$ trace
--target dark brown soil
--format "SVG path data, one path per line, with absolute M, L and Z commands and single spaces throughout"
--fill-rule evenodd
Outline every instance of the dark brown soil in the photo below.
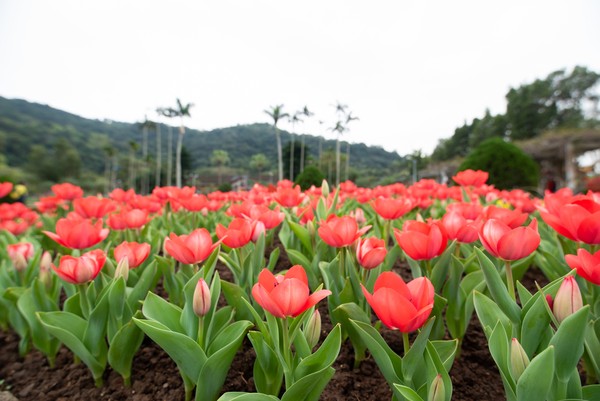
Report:
M 133 362 L 132 387 L 125 388 L 120 376 L 108 367 L 104 377 L 104 387 L 95 388 L 91 375 L 84 364 L 73 364 L 73 354 L 65 348 L 60 349 L 55 369 L 50 369 L 41 352 L 33 351 L 24 358 L 18 357 L 18 336 L 12 332 L 0 332 L 0 390 L 8 389 L 21 401 L 125 400 L 129 401 L 184 400 L 183 384 L 176 366 L 164 351 L 146 337 Z M 475 316 L 465 336 L 460 357 L 456 360 L 450 373 L 453 385 L 453 401 L 490 400 L 501 400 L 505 398 L 501 379 L 488 350 L 485 337 Z M 347 341 L 342 347 L 340 354 L 334 365 L 336 373 L 321 396 L 321 401 L 361 400 L 368 401 L 391 400 L 391 391 L 372 358 L 365 359 L 358 369 L 353 369 L 353 349 Z M 255 356 L 248 340 L 245 340 L 232 365 L 223 391 L 255 391 L 252 376 L 252 368 Z M 393 349 L 400 349 L 402 341 L 400 333 L 387 330 L 383 335 Z M 531 269 L 523 279 L 530 284 L 535 280 L 541 283 L 546 280 L 538 269 Z M 323 319 L 323 335 L 331 326 L 324 305 L 320 308 Z

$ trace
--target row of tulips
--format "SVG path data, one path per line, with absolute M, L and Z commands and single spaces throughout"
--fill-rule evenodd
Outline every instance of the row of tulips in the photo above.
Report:
M 207 400 L 317 400 L 335 372 L 332 366 L 344 341 L 353 344 L 356 366 L 370 353 L 392 389 L 394 400 L 451 400 L 452 388 L 449 373 L 474 311 L 484 329 L 492 356 L 501 373 L 508 400 L 600 399 L 600 294 L 600 194 L 574 194 L 565 189 L 539 200 L 522 191 L 500 191 L 486 184 L 487 172 L 465 170 L 453 177 L 458 185 L 450 187 L 425 179 L 409 187 L 399 184 L 367 189 L 346 181 L 333 191 L 326 184 L 303 192 L 288 181 L 243 192 L 197 194 L 195 188 L 161 187 L 146 196 L 118 189 L 105 196 L 84 196 L 82 189 L 68 183 L 53 186 L 53 195 L 41 198 L 32 210 L 21 204 L 0 205 L 1 240 L 7 257 L 0 264 L 0 325 L 18 332 L 22 355 L 32 346 L 45 354 L 51 367 L 62 342 L 88 367 L 98 386 L 108 365 L 130 384 L 132 360 L 145 335 L 162 347 L 178 365 L 188 399 Z M 246 336 L 255 350 L 254 380 L 257 393 L 220 393 L 230 364 Z M 531 293 L 518 281 L 532 264 L 541 269 L 551 283 Z M 402 334 L 404 349 L 399 355 L 383 340 L 381 324 Z M 321 339 L 321 320 L 317 303 L 324 301 L 334 328 Z M 398 262 L 406 261 L 413 279 L 406 283 L 398 274 Z M 292 264 L 275 273 L 281 250 Z M 576 367 L 582 360 L 588 382 L 582 384 Z M 231 280 L 221 280 L 218 265 L 230 270 Z M 156 294 L 160 282 L 167 295 Z M 227 305 L 218 307 L 221 294 Z M 276 236 L 283 247 L 273 246 Z

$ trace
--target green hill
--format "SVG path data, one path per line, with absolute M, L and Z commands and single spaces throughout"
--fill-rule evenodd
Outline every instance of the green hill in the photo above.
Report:
M 0 147 L 6 164 L 11 167 L 22 169 L 46 181 L 57 181 L 69 174 L 76 178 L 91 174 L 102 175 L 105 170 L 108 149 L 113 148 L 116 153 L 120 173 L 124 182 L 131 150 L 130 141 L 140 145 L 135 155 L 136 160 L 141 160 L 142 131 L 140 125 L 113 121 L 88 119 L 44 105 L 23 100 L 0 97 Z M 229 169 L 238 173 L 249 171 L 250 159 L 254 154 L 263 153 L 270 160 L 268 171 L 275 171 L 277 153 L 272 126 L 264 122 L 205 131 L 186 128 L 183 145 L 187 154 L 187 169 L 192 171 L 209 167 L 212 151 L 219 149 L 227 151 L 230 159 Z M 386 151 L 382 148 L 357 144 L 350 144 L 351 174 L 365 185 L 379 184 L 385 177 L 397 173 L 403 158 L 396 153 Z M 335 140 L 326 140 L 319 136 L 305 135 L 308 159 L 318 165 L 319 145 L 330 158 L 335 149 Z M 166 167 L 167 142 L 169 127 L 161 123 L 163 171 Z M 151 164 L 156 156 L 156 135 L 154 130 L 149 130 L 148 158 Z M 281 131 L 282 145 L 289 148 L 290 132 Z M 173 134 L 173 147 L 174 151 L 178 127 L 171 127 Z M 62 170 L 53 175 L 49 171 L 60 168 L 62 162 Z M 346 143 L 342 142 L 342 151 L 346 152 Z

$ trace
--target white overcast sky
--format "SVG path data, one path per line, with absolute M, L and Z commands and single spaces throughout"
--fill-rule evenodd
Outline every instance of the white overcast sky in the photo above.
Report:
M 255 122 L 270 122 L 263 110 L 277 104 L 284 104 L 284 111 L 293 112 L 305 106 L 316 113 L 313 123 L 295 127 L 298 132 L 333 135 L 324 129 L 335 124 L 334 102 L 344 103 L 361 120 L 353 122 L 345 138 L 352 142 L 362 142 L 406 154 L 418 149 L 430 154 L 440 138 L 450 137 L 455 128 L 485 112 L 504 113 L 506 90 L 545 76 L 555 70 L 581 65 L 600 72 L 600 1 L 558 1 L 550 0 L 488 1 L 220 0 L 207 1 L 93 0 L 0 0 L 0 96 L 39 102 L 86 117 L 131 122 L 156 118 L 155 107 L 174 106 L 176 98 L 195 104 L 185 125 L 203 130 Z M 291 129 L 285 122 L 280 127 Z

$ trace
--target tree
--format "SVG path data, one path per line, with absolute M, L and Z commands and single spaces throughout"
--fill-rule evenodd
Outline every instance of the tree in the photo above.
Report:
M 222 183 L 222 169 L 225 165 L 229 164 L 230 160 L 228 152 L 218 149 L 213 151 L 210 160 L 213 165 L 217 166 L 218 178 L 218 185 L 220 186 Z
M 141 192 L 146 195 L 149 191 L 149 176 L 146 171 L 148 158 L 148 134 L 149 130 L 156 130 L 156 123 L 150 120 L 145 115 L 144 121 L 139 124 L 142 129 L 142 162 L 144 166 L 144 172 L 141 178 Z
M 583 103 L 592 100 L 595 95 L 595 88 L 600 80 L 600 74 L 589 70 L 585 67 L 577 66 L 567 75 L 566 70 L 559 70 L 551 73 L 544 79 L 537 79 L 533 83 L 522 85 L 515 89 L 510 89 L 506 96 L 507 102 L 507 108 L 506 115 L 511 139 L 525 139 L 537 136 L 544 131 L 560 127 L 581 127 L 585 121 L 585 116 L 583 112 Z
M 305 137 L 302 133 L 301 140 L 301 153 L 300 158 L 301 162 L 300 167 L 300 172 L 304 172 L 305 158 Z M 311 112 L 310 112 L 307 106 L 305 105 L 301 113 L 305 118 L 309 118 L 313 116 L 315 114 Z
M 172 160 L 173 152 L 172 148 L 173 136 L 173 128 L 171 124 L 169 124 L 168 127 L 167 153 L 167 166 L 166 185 L 171 187 L 172 181 L 172 167 L 173 163 Z M 170 119 L 176 117 L 177 113 L 174 109 L 166 107 L 157 108 L 157 112 L 161 115 Z
M 250 168 L 257 171 L 258 175 L 258 182 L 262 181 L 261 176 L 262 171 L 268 166 L 269 162 L 267 157 L 262 153 L 257 153 L 259 154 L 255 154 L 251 157 L 250 164 Z
M 176 186 L 181 188 L 182 184 L 182 149 L 183 137 L 185 133 L 184 117 L 191 117 L 190 109 L 195 105 L 191 103 L 183 104 L 178 97 L 175 102 L 177 103 L 176 108 L 167 108 L 165 114 L 168 117 L 179 117 L 180 119 L 179 133 L 177 142 L 176 153 Z
M 320 186 L 325 178 L 324 174 L 316 166 L 312 165 L 306 168 L 303 172 L 299 174 L 294 184 L 300 185 L 301 189 L 305 190 L 309 189 L 312 185 L 316 186 Z
M 346 129 L 342 121 L 337 121 L 335 126 L 329 129 L 336 134 L 336 149 L 335 156 L 336 154 L 335 175 L 336 173 L 335 185 L 338 186 L 340 182 L 340 169 L 341 165 L 340 154 L 341 154 L 340 149 L 340 138 L 343 133 Z
M 130 141 L 129 144 L 130 149 L 129 168 L 129 188 L 133 188 L 135 191 L 136 174 L 135 170 L 136 158 L 136 154 L 139 147 L 138 143 L 135 141 Z
M 289 179 L 294 182 L 294 149 L 295 151 L 294 141 L 295 127 L 297 123 L 302 122 L 302 119 L 300 118 L 301 112 L 296 112 L 288 119 L 292 125 L 292 130 L 290 133 L 291 144 L 290 148 L 289 173 Z
M 460 166 L 459 171 L 469 169 L 486 171 L 489 173 L 488 184 L 493 184 L 499 189 L 508 189 L 517 188 L 532 189 L 537 188 L 539 180 L 539 166 L 534 160 L 515 145 L 500 138 L 492 138 L 483 142 L 468 155 Z
M 290 117 L 288 113 L 282 113 L 283 104 L 279 105 L 273 106 L 272 105 L 270 110 L 265 110 L 263 111 L 272 118 L 273 122 L 273 127 L 275 132 L 277 145 L 278 161 L 278 177 L 279 181 L 283 180 L 283 170 L 282 149 L 281 140 L 279 130 L 277 126 L 278 121 L 283 118 Z
M 155 183 L 155 187 L 161 187 L 162 165 L 162 154 L 161 127 L 161 123 L 157 121 L 156 128 L 156 160 Z M 156 113 L 158 114 L 159 118 L 164 115 L 161 110 L 161 108 L 157 108 Z
M 345 175 L 345 179 L 347 180 L 349 179 L 350 159 L 350 144 L 348 141 L 346 144 L 346 154 Z M 359 120 L 359 118 L 355 116 L 354 115 L 353 117 L 351 112 L 349 112 L 346 117 L 345 126 L 346 126 L 346 130 L 349 131 L 349 124 L 353 121 Z

